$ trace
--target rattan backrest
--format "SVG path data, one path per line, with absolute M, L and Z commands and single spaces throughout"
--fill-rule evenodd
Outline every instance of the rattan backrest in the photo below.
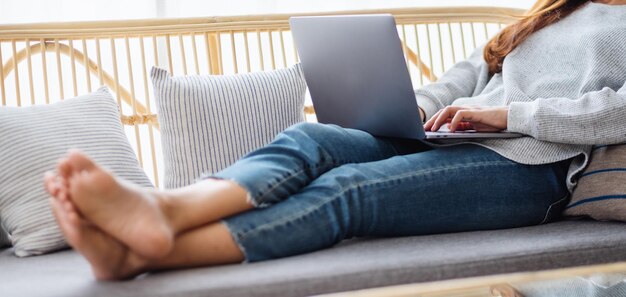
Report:
M 275 69 L 297 63 L 298 57 L 289 30 L 288 15 L 265 15 L 260 16 L 114 21 L 12 25 L 0 25 L 0 97 L 2 106 L 24 106 L 49 103 L 89 92 L 101 85 L 108 85 L 119 103 L 127 133 L 143 167 L 157 185 L 162 174 L 161 154 L 157 116 L 148 72 L 153 65 L 165 68 L 175 75 L 190 74 L 226 74 Z M 498 8 L 426 8 L 339 12 L 325 14 L 390 13 L 396 17 L 399 35 L 403 41 L 408 66 L 416 88 L 433 81 L 456 62 L 465 58 L 479 45 L 522 14 L 521 10 Z M 309 120 L 314 120 L 313 108 L 309 105 L 305 109 Z

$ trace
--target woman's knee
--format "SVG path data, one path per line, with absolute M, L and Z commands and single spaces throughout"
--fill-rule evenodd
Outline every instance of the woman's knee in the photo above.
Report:
M 305 122 L 301 122 L 293 125 L 288 128 L 281 133 L 286 134 L 291 136 L 298 135 L 303 135 L 312 138 L 322 137 L 326 137 L 331 134 L 339 133 L 341 128 L 333 125 L 322 124 L 318 123 Z
M 302 145 L 309 143 L 314 143 L 317 145 L 322 145 L 331 139 L 336 139 L 342 134 L 340 126 L 315 123 L 303 122 L 302 123 L 298 123 L 291 126 L 279 134 L 276 139 L 278 141 L 294 141 Z

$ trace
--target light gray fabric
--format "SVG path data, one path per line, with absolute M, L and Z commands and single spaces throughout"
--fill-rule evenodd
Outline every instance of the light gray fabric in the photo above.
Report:
M 0 217 L 3 227 L 10 234 L 15 253 L 19 256 L 27 256 L 36 255 L 64 248 L 66 244 L 53 218 L 43 183 L 43 176 L 46 171 L 54 170 L 59 159 L 65 155 L 70 148 L 80 149 L 104 167 L 123 178 L 143 186 L 151 186 L 150 181 L 140 167 L 122 127 L 118 106 L 106 88 L 101 88 L 96 92 L 48 105 L 25 107 L 0 107 L 0 169 Z
M 543 164 L 580 156 L 572 165 L 568 177 L 568 186 L 571 192 L 575 185 L 575 174 L 585 167 L 592 144 L 626 143 L 626 33 L 626 5 L 607 5 L 589 2 L 569 16 L 534 33 L 505 58 L 502 72 L 489 77 L 487 65 L 483 58 L 481 46 L 467 61 L 458 63 L 435 83 L 416 90 L 416 98 L 428 117 L 433 116 L 437 110 L 452 105 L 509 106 L 508 130 L 525 134 L 532 137 L 502 140 L 475 140 L 480 144 L 516 162 L 527 164 Z
M 583 172 L 578 180 L 578 184 L 572 195 L 571 201 L 565 211 L 565 215 L 576 216 L 587 216 L 599 220 L 613 220 L 626 221 L 626 143 L 621 145 L 601 146 L 595 147 L 592 152 L 589 164 Z
M 565 221 L 537 226 L 512 229 L 397 238 L 348 240 L 333 248 L 303 255 L 262 262 L 175 271 L 144 275 L 133 281 L 110 283 L 93 281 L 88 264 L 76 253 L 68 251 L 37 257 L 19 259 L 11 256 L 9 251 L 0 252 L 0 296 L 27 297 L 45 296 L 49 297 L 98 296 L 222 296 L 301 296 L 389 285 L 520 271 L 536 270 L 621 261 L 626 260 L 626 230 L 623 223 L 588 221 Z
M 166 70 L 153 67 L 151 75 L 155 91 L 155 96 L 158 110 L 165 167 L 165 175 L 164 186 L 169 189 L 191 184 L 204 173 L 214 173 L 233 163 L 245 154 L 268 143 L 280 132 L 292 125 L 304 120 L 303 110 L 306 86 L 299 64 L 288 68 L 271 71 L 219 76 L 205 75 L 177 76 L 172 78 Z

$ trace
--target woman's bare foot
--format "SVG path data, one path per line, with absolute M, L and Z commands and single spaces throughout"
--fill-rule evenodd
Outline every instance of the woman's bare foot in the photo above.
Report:
M 60 175 L 67 174 L 68 194 L 69 199 L 84 218 L 112 237 L 125 245 L 133 252 L 142 257 L 150 259 L 158 259 L 167 255 L 173 247 L 174 234 L 159 205 L 157 193 L 151 190 L 142 188 L 118 179 L 78 151 L 73 151 L 68 154 L 67 158 L 61 161 L 58 169 Z M 62 199 L 64 195 L 60 195 Z
M 100 280 L 118 280 L 131 278 L 141 273 L 145 265 L 143 260 L 139 257 L 131 252 L 125 245 L 82 218 L 69 200 L 63 201 L 56 197 L 50 199 L 51 204 L 54 215 L 63 234 L 66 240 L 70 246 L 83 255 L 90 264 L 95 277 Z M 65 195 L 64 189 L 59 189 L 58 194 Z
M 63 202 L 69 199 L 68 195 L 69 179 L 71 172 L 71 168 L 67 159 L 63 158 L 64 159 L 60 159 L 57 165 L 57 174 L 50 171 L 45 173 L 44 178 L 44 185 L 47 192 L 52 196 Z

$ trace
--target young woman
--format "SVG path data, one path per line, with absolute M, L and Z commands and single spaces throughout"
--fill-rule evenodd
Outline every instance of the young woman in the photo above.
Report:
M 478 130 L 492 131 L 505 129 L 526 134 L 524 138 L 503 140 L 479 140 L 446 147 L 433 147 L 409 141 L 378 138 L 361 131 L 320 124 L 298 124 L 279 134 L 272 143 L 247 155 L 230 167 L 191 186 L 169 191 L 140 188 L 113 176 L 79 152 L 73 151 L 59 163 L 57 173 L 46 175 L 46 186 L 52 197 L 52 208 L 68 243 L 89 261 L 97 279 L 119 279 L 130 278 L 147 271 L 263 260 L 304 253 L 329 247 L 347 238 L 369 236 L 401 236 L 515 227 L 546 223 L 562 210 L 575 183 L 575 176 L 585 165 L 592 145 L 626 142 L 626 0 L 539 0 L 528 16 L 506 28 L 466 61 L 457 64 L 437 82 L 415 91 L 426 129 L 437 130 L 448 122 L 453 131 L 466 122 Z

